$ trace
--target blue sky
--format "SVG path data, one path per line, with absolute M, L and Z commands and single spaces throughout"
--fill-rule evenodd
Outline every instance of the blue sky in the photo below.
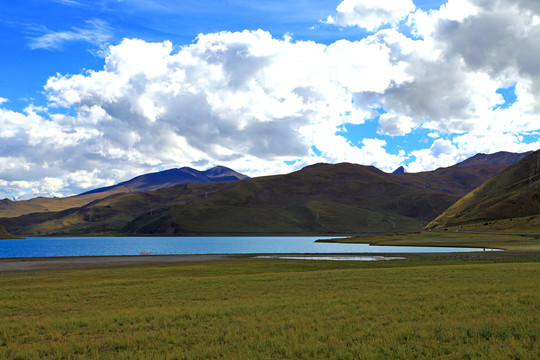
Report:
M 522 151 L 538 149 L 540 66 L 536 65 L 540 50 L 539 6 L 529 1 L 495 0 L 491 7 L 474 0 L 427 1 L 395 0 L 291 1 L 55 0 L 22 0 L 0 3 L 0 121 L 5 126 L 0 141 L 0 196 L 17 197 L 41 193 L 61 196 L 116 183 L 145 172 L 185 165 L 203 169 L 220 163 L 252 176 L 289 172 L 315 162 L 350 162 L 376 166 L 387 172 L 405 163 L 411 171 L 424 171 L 453 164 L 479 152 Z

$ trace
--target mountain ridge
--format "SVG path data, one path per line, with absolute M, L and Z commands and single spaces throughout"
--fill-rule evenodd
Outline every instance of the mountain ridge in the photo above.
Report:
M 21 234 L 37 233 L 48 234 L 164 234 L 209 233 L 328 233 L 389 232 L 421 229 L 460 198 L 506 168 L 508 165 L 487 165 L 453 166 L 420 173 L 386 173 L 374 167 L 347 163 L 335 164 L 322 163 L 309 166 L 289 174 L 268 176 L 231 182 L 189 183 L 146 192 L 120 192 L 105 197 L 106 192 L 92 192 L 66 199 L 38 199 L 20 204 L 4 200 L 0 202 L 0 221 L 10 233 Z M 226 173 L 226 168 L 216 168 L 216 177 Z M 9 208 L 26 204 L 28 208 Z M 154 220 L 147 219 L 148 210 Z M 252 216 L 256 221 L 249 220 Z
M 354 233 L 361 231 L 362 227 L 369 228 L 370 232 L 385 232 L 397 228 L 407 230 L 420 228 L 434 212 L 441 211 L 455 201 L 456 196 L 436 193 L 406 186 L 390 179 L 389 175 L 373 167 L 344 163 L 332 165 L 328 164 L 306 168 L 289 174 L 269 176 L 234 182 L 185 184 L 149 192 L 116 194 L 93 202 L 80 208 L 54 213 L 31 214 L 16 218 L 1 220 L 7 230 L 15 234 L 28 233 L 83 234 L 93 233 L 143 235 L 224 234 L 238 233 L 247 234 L 271 233 L 276 234 Z M 407 214 L 419 212 L 423 220 L 413 219 Z M 380 201 L 380 194 L 384 194 L 384 201 Z M 434 201 L 424 201 L 427 197 Z
M 126 181 L 111 186 L 90 190 L 79 195 L 85 195 L 111 191 L 117 189 L 121 192 L 134 192 L 149 191 L 181 184 L 190 183 L 211 182 L 230 181 L 243 180 L 250 177 L 223 166 L 216 166 L 203 172 L 189 167 L 176 168 L 150 173 L 140 175 Z
M 486 165 L 510 165 L 514 164 L 533 153 L 533 151 L 530 151 L 522 153 L 515 153 L 503 151 L 500 151 L 495 153 L 489 154 L 479 153 L 465 160 L 454 165 L 455 166 L 463 166 Z
M 200 171 L 187 167 L 166 170 L 162 172 L 157 172 L 140 175 L 136 177 L 121 183 L 107 187 L 98 188 L 77 195 L 66 197 L 56 197 L 52 198 L 38 197 L 27 200 L 17 201 L 13 201 L 7 198 L 0 201 L 0 218 L 5 217 L 15 217 L 36 212 L 53 212 L 83 206 L 93 201 L 101 199 L 116 193 L 129 192 L 150 191 L 179 184 L 209 181 L 215 182 L 241 180 L 249 177 L 223 166 L 217 166 L 205 171 Z M 173 177 L 166 176 L 173 173 Z
M 99 234 L 118 235 L 253 234 L 339 234 L 380 233 L 419 230 L 462 196 L 501 170 L 504 166 L 474 166 L 462 168 L 444 168 L 425 173 L 388 174 L 374 167 L 347 163 L 310 166 L 289 174 L 268 176 L 232 182 L 184 184 L 149 192 L 119 193 L 83 206 L 53 213 L 30 214 L 20 217 L 0 220 L 11 234 L 26 234 L 31 233 L 65 235 Z

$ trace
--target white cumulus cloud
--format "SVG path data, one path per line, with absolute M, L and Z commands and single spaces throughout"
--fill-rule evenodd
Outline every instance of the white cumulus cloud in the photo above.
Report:
M 333 141 L 338 126 L 345 122 L 361 123 L 367 114 L 352 105 L 350 89 L 380 91 L 393 82 L 402 81 L 400 65 L 389 63 L 389 49 L 379 42 L 354 42 L 343 41 L 327 46 L 311 42 L 292 42 L 273 38 L 269 33 L 260 30 L 251 32 L 206 34 L 198 37 L 197 42 L 173 54 L 171 42 L 149 43 L 139 40 L 124 40 L 121 44 L 111 47 L 103 70 L 79 75 L 52 77 L 46 85 L 50 101 L 58 106 L 73 106 L 78 114 L 78 127 L 100 128 L 100 152 L 107 157 L 116 156 L 149 163 L 158 159 L 162 162 L 184 161 L 194 163 L 202 161 L 228 162 L 237 159 L 253 157 L 268 161 L 308 156 L 311 145 Z M 369 56 L 358 59 L 359 51 Z
M 335 24 L 341 26 L 357 26 L 365 29 L 369 31 L 375 31 L 381 27 L 388 24 L 395 24 L 405 19 L 407 15 L 414 11 L 415 6 L 412 0 L 343 0 L 337 7 L 337 14 L 334 16 L 329 16 L 326 21 L 329 24 Z

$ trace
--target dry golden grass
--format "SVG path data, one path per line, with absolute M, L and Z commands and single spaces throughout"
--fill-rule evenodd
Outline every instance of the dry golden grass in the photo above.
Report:
M 279 359 L 540 359 L 540 259 L 531 260 L 491 261 L 392 261 L 376 263 L 351 262 L 243 260 L 226 262 L 112 269 L 3 274 L 0 278 L 0 358 L 9 359 Z

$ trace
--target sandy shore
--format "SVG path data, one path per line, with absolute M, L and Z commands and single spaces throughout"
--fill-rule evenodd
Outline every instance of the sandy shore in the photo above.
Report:
M 222 261 L 230 259 L 230 257 L 225 255 L 144 255 L 142 256 L 96 256 L 74 257 L 59 257 L 37 258 L 16 258 L 0 259 L 0 272 L 26 271 L 45 270 L 71 269 L 90 268 L 106 268 L 141 265 L 172 264 L 176 263 L 193 262 Z

